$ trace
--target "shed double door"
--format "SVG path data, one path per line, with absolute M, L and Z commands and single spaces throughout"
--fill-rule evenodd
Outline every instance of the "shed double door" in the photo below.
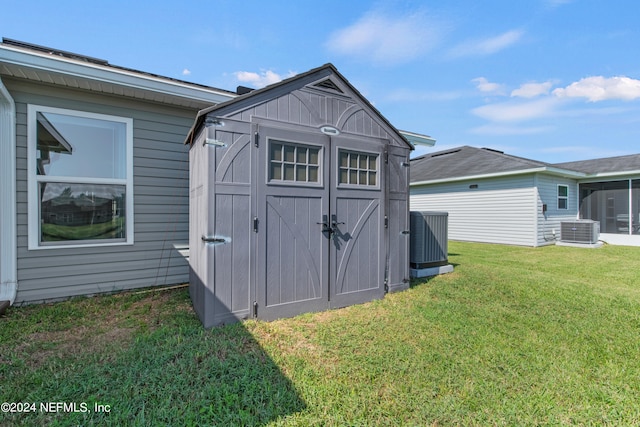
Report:
M 272 319 L 363 302 L 383 297 L 386 253 L 384 241 L 384 141 L 375 139 L 371 141 L 282 128 L 260 126 L 258 130 L 259 139 L 256 205 L 257 209 L 256 238 L 255 312 L 259 318 Z

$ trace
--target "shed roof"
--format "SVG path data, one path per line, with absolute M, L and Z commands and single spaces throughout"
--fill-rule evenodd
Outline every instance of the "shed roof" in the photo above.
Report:
M 257 90 L 251 91 L 228 101 L 215 105 L 200 111 L 185 141 L 185 145 L 191 143 L 195 133 L 202 125 L 209 114 L 212 113 L 223 115 L 230 111 L 248 106 L 255 102 L 262 97 L 266 99 L 271 96 L 275 97 L 290 90 L 295 90 L 298 86 L 314 82 L 323 77 L 328 77 L 332 75 L 339 79 L 351 90 L 355 97 L 370 109 L 389 129 L 393 133 L 395 133 L 399 140 L 403 141 L 412 149 L 414 148 L 408 137 L 398 130 L 340 73 L 333 64 L 328 63 L 321 66 Z M 428 136 L 411 133 L 412 137 L 424 139 L 424 144 L 434 140 Z

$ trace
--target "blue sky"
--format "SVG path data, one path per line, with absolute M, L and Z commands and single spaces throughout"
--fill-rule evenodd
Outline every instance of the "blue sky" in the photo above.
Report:
M 549 162 L 559 162 L 640 153 L 640 3 L 634 0 L 539 0 L 381 1 L 375 2 L 337 0 L 280 2 L 194 0 L 172 1 L 25 1 L 6 4 L 0 17 L 0 36 L 106 59 L 113 64 L 230 90 L 239 85 L 259 87 L 330 62 L 399 129 L 432 135 L 438 142 L 432 151 L 463 145 L 495 148 L 511 154 Z M 419 148 L 414 155 L 426 152 Z

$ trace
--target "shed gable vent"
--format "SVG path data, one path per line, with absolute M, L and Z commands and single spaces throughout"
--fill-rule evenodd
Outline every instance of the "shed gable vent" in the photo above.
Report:
M 314 86 L 319 88 L 332 90 L 341 93 L 345 93 L 330 79 L 326 79 L 322 81 L 314 85 Z

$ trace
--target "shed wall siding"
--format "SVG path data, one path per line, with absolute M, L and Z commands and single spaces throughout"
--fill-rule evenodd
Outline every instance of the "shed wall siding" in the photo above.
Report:
M 533 246 L 537 246 L 536 229 L 536 214 L 534 210 L 537 196 L 537 192 L 533 186 L 533 175 L 519 177 L 501 178 L 489 180 L 478 180 L 421 186 L 411 186 L 410 191 L 410 210 L 415 211 L 445 211 L 449 213 L 449 239 L 455 240 Z M 478 185 L 478 189 L 469 189 L 472 184 Z
M 17 104 L 17 197 L 18 293 L 16 302 L 37 302 L 77 295 L 92 294 L 146 286 L 185 283 L 188 279 L 188 263 L 173 244 L 187 244 L 189 223 L 188 212 L 188 150 L 183 144 L 196 112 L 133 101 L 124 101 L 115 97 L 98 96 L 79 91 L 68 90 L 7 79 L 7 86 Z M 134 154 L 134 244 L 122 246 L 28 250 L 27 195 L 27 104 L 33 104 L 133 118 Z
M 314 127 L 319 127 L 325 125 L 331 125 L 344 132 L 364 136 L 389 139 L 392 145 L 404 146 L 404 142 L 395 140 L 373 115 L 351 99 L 341 97 L 333 93 L 308 88 L 304 88 L 289 93 L 285 93 L 280 97 L 259 102 L 246 108 L 229 115 L 228 118 L 249 122 L 254 118 L 263 118 L 289 124 Z

